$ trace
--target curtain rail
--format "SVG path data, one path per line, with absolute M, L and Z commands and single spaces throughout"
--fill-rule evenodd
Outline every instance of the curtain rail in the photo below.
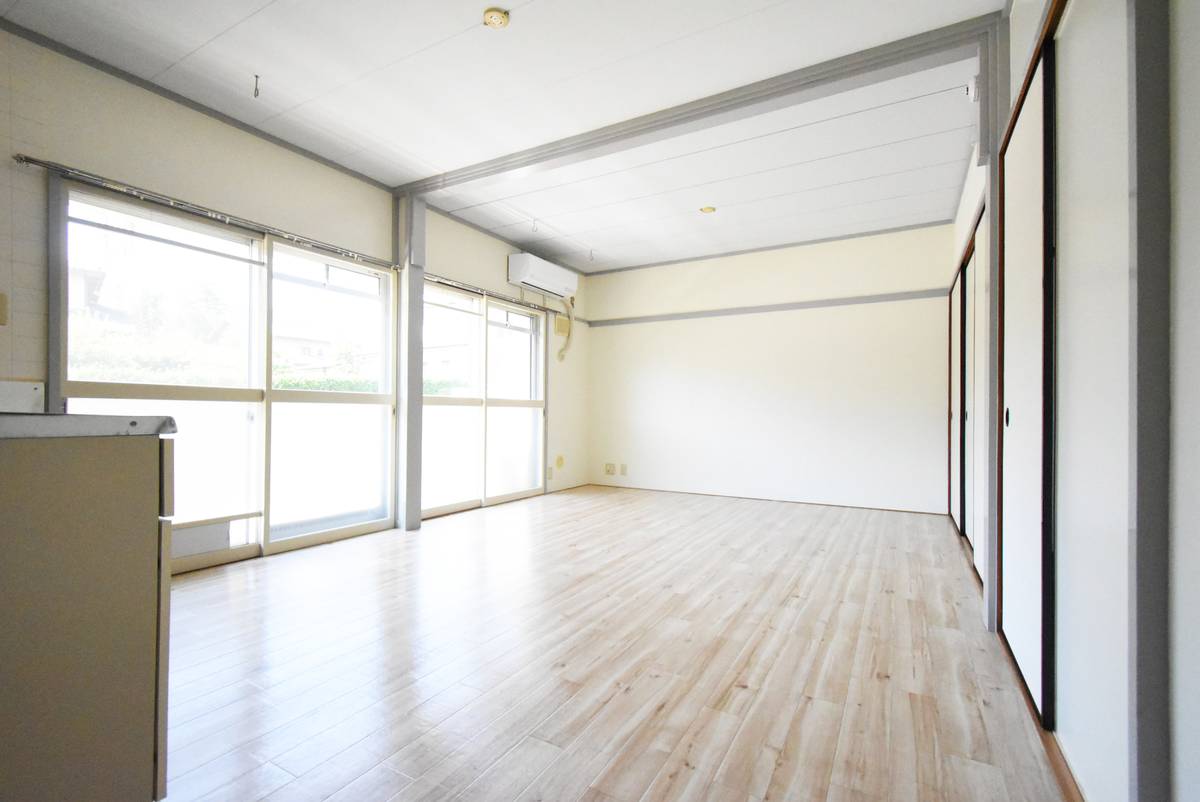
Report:
M 131 185 L 79 169 L 21 154 L 16 154 L 12 157 L 16 163 L 37 166 L 56 173 L 64 177 L 81 183 L 115 192 L 216 222 L 271 236 L 303 247 L 325 252 L 354 261 L 399 271 L 400 266 L 384 260 L 233 215 L 228 214 L 156 192 Z
M 429 281 L 483 296 L 493 298 L 518 306 L 546 313 L 562 314 L 561 310 L 557 310 L 541 305 L 509 296 L 462 282 L 426 272 L 425 277 Z

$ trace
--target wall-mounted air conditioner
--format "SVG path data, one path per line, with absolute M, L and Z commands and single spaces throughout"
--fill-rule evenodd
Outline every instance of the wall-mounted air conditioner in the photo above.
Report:
M 552 295 L 561 298 L 573 297 L 577 292 L 578 278 L 576 273 L 528 253 L 519 253 L 508 256 L 508 282 L 539 293 Z

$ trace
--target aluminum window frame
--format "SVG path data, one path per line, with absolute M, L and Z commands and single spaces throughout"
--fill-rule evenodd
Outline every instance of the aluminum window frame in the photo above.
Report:
M 477 397 L 422 395 L 422 404 L 426 406 L 464 406 L 481 408 L 481 431 L 480 498 L 467 499 L 431 508 L 422 506 L 421 516 L 423 520 L 443 515 L 545 494 L 547 490 L 546 472 L 548 424 L 548 329 L 549 317 L 546 312 L 506 301 L 485 292 L 477 292 L 426 278 L 427 285 L 437 286 L 441 292 L 453 293 L 480 300 L 479 333 L 481 340 L 481 354 L 478 378 L 480 393 Z M 503 408 L 540 408 L 539 484 L 532 488 L 502 495 L 489 495 L 487 479 L 487 412 L 490 407 Z M 488 315 L 493 307 L 531 317 L 535 323 L 532 351 L 530 356 L 532 380 L 536 386 L 530 394 L 537 397 L 529 400 L 493 397 L 488 392 L 488 330 L 493 324 Z M 434 301 L 425 300 L 426 305 L 445 306 Z

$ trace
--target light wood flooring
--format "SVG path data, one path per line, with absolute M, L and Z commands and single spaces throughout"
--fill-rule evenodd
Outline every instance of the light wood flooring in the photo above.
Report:
M 587 800 L 594 802 L 683 799 L 872 802 L 879 800 L 1061 800 L 1054 774 L 1002 646 L 981 626 L 980 593 L 962 547 L 945 517 L 679 494 L 588 487 L 428 521 L 419 534 L 390 532 L 177 577 L 174 584 L 170 683 L 169 802 L 193 800 Z

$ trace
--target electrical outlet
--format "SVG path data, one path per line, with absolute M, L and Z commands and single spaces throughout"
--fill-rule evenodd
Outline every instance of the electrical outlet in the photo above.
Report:
M 616 474 L 616 468 L 615 464 L 611 463 L 605 463 L 604 467 L 604 471 L 605 475 L 612 476 Z
M 553 480 L 554 469 L 552 466 L 548 466 L 546 470 L 546 476 L 547 480 Z
M 620 466 L 620 476 L 627 476 L 627 465 L 623 463 Z

